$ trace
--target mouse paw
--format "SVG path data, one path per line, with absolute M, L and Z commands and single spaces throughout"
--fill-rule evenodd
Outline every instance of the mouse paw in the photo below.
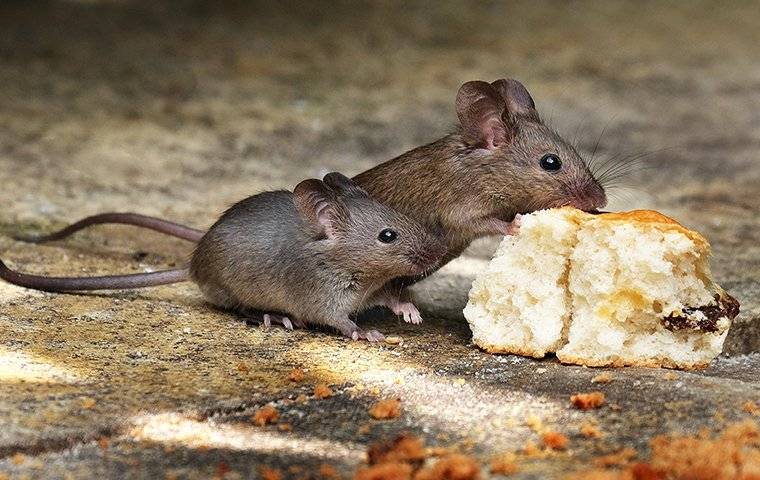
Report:
M 303 328 L 303 323 L 299 321 L 292 322 L 287 316 L 266 313 L 263 315 L 262 328 L 269 329 L 273 323 L 282 325 L 288 330 L 294 330 L 294 325 L 299 328 Z
M 422 323 L 422 318 L 418 309 L 413 303 L 409 302 L 399 302 L 391 308 L 394 314 L 403 316 L 404 321 L 408 323 L 417 324 Z
M 519 233 L 521 225 L 522 215 L 518 213 L 508 225 L 507 230 L 505 234 L 508 235 L 516 235 Z
M 365 331 L 359 328 L 352 331 L 350 337 L 356 341 L 361 339 L 365 339 L 370 342 L 379 342 L 384 341 L 385 337 L 383 334 L 376 330 L 369 330 Z

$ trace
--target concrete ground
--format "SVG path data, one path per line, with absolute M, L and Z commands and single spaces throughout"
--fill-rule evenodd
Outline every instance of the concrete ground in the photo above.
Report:
M 472 79 L 520 78 L 532 92 L 541 112 L 588 156 L 599 138 L 599 155 L 638 157 L 638 166 L 610 205 L 611 209 L 655 208 L 704 233 L 714 246 L 714 275 L 743 305 L 722 355 L 709 369 L 695 373 L 633 368 L 614 370 L 610 384 L 591 383 L 601 371 L 509 356 L 491 356 L 473 348 L 461 312 L 471 280 L 490 255 L 495 240 L 480 242 L 462 257 L 415 289 L 426 323 L 412 327 L 381 311 L 364 321 L 403 339 L 402 345 L 368 345 L 313 331 L 262 330 L 235 316 L 208 307 L 192 283 L 111 294 L 51 295 L 0 284 L 0 478 L 258 478 L 262 465 L 279 469 L 285 478 L 302 478 L 323 464 L 333 465 L 343 478 L 351 478 L 368 444 L 407 431 L 423 437 L 429 446 L 454 446 L 485 463 L 493 454 L 515 450 L 539 436 L 524 423 L 532 413 L 571 439 L 567 452 L 522 461 L 518 478 L 553 478 L 588 465 L 589 458 L 629 445 L 646 457 L 648 440 L 657 433 L 715 428 L 749 416 L 740 407 L 746 400 L 760 401 L 760 55 L 760 10 L 755 2 L 534 2 L 260 2 L 81 1 L 0 2 L 0 257 L 21 270 L 61 275 L 142 271 L 184 263 L 191 245 L 125 227 L 99 227 L 58 243 L 37 247 L 13 241 L 11 233 L 46 231 L 93 212 L 133 210 L 205 228 L 230 203 L 264 189 L 291 187 L 302 178 L 338 170 L 350 175 L 445 134 L 455 121 L 453 99 L 459 84 Z M 403 416 L 392 421 L 371 421 L 366 408 L 384 396 L 402 399 Z M 607 394 L 607 406 L 590 413 L 570 409 L 569 394 L 598 389 Z M 252 425 L 250 415 L 271 401 L 291 428 Z M 593 419 L 606 436 L 592 441 L 578 434 L 579 425 Z M 321 401 L 312 395 L 315 383 L 327 383 L 335 394 Z M 299 384 L 286 379 L 293 367 L 306 370 Z

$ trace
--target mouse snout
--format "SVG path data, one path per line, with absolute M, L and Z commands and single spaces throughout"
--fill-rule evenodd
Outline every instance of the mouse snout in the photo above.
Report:
M 586 211 L 597 210 L 603 208 L 607 203 L 606 195 L 602 187 L 596 183 L 592 183 L 575 194 L 573 199 L 570 203 L 570 205 L 581 210 Z
M 434 267 L 442 260 L 447 251 L 446 247 L 441 238 L 437 236 L 428 234 L 423 236 L 423 240 L 418 244 L 410 256 L 412 263 L 418 268 L 420 272 L 425 271 Z

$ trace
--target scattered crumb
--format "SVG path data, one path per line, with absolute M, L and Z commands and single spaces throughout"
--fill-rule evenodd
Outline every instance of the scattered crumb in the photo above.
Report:
M 370 389 L 370 393 L 375 396 L 380 395 L 381 392 L 379 387 L 375 386 Z
M 402 337 L 398 336 L 389 336 L 385 338 L 385 343 L 391 345 L 396 345 L 401 344 L 403 340 Z
M 365 435 L 369 433 L 371 429 L 371 424 L 367 423 L 360 425 L 358 429 L 357 430 L 357 434 L 360 435 Z
M 400 399 L 384 399 L 377 402 L 370 407 L 369 413 L 372 418 L 380 420 L 383 419 L 391 419 L 399 417 L 401 412 L 401 404 Z
M 528 439 L 524 445 L 521 451 L 522 454 L 529 457 L 534 457 L 542 455 L 543 452 L 539 449 L 533 441 Z
M 293 382 L 300 382 L 304 380 L 305 376 L 305 374 L 303 370 L 299 368 L 294 368 L 288 375 L 288 380 L 292 381 Z
M 537 433 L 540 433 L 543 427 L 542 419 L 538 416 L 534 414 L 529 414 L 525 419 L 525 424 L 532 430 Z
M 411 480 L 412 476 L 412 466 L 404 463 L 385 463 L 366 467 L 360 467 L 357 471 L 354 477 L 354 480 Z
M 341 477 L 338 473 L 335 468 L 328 464 L 321 464 L 319 468 L 319 475 L 324 479 L 338 479 Z
M 252 418 L 253 423 L 258 426 L 262 426 L 273 423 L 277 422 L 279 418 L 279 413 L 273 406 L 269 405 L 265 405 L 265 406 L 257 410 Z
M 308 397 L 304 394 L 300 394 L 296 397 L 295 402 L 298 403 L 302 404 L 307 402 L 308 401 Z
M 99 447 L 101 450 L 105 450 L 109 448 L 109 443 L 110 445 L 109 439 L 104 437 L 100 437 L 97 442 Z
M 490 465 L 490 472 L 493 474 L 498 474 L 506 476 L 516 474 L 519 470 L 517 462 L 517 458 L 515 454 L 511 452 L 507 452 L 497 456 L 492 459 Z
M 599 391 L 593 391 L 595 392 L 583 393 L 579 393 L 571 396 L 570 400 L 573 406 L 579 409 L 585 410 L 599 408 L 605 403 L 605 394 Z
M 287 432 L 292 431 L 292 425 L 289 423 L 281 423 L 278 425 L 278 429 L 281 431 L 285 431 Z
M 81 407 L 84 409 L 92 409 L 96 404 L 96 400 L 90 397 L 86 397 L 81 400 Z
M 670 371 L 670 372 L 665 373 L 662 378 L 665 380 L 672 381 L 678 380 L 679 377 L 678 376 L 675 372 Z
M 600 383 L 604 384 L 609 383 L 613 380 L 613 377 L 608 372 L 604 372 L 602 373 L 597 375 L 592 378 L 591 381 L 593 383 Z
M 586 438 L 598 438 L 602 436 L 602 433 L 598 426 L 590 422 L 584 422 L 580 427 L 579 432 Z
M 466 382 L 466 380 L 465 379 L 460 377 L 461 378 L 456 378 L 453 383 L 456 385 L 461 386 L 463 386 Z
M 554 431 L 550 431 L 543 434 L 542 439 L 545 446 L 551 449 L 556 450 L 562 450 L 566 448 L 569 442 L 568 437 L 558 432 Z
M 164 480 L 178 480 L 178 474 L 174 472 L 167 472 L 166 474 L 165 472 Z M 1 478 L 3 477 L 0 477 L 0 480 L 6 480 Z
M 16 465 L 20 465 L 24 463 L 26 459 L 25 455 L 21 453 L 15 453 L 12 457 L 12 462 Z
M 443 457 L 430 467 L 419 470 L 415 475 L 414 480 L 476 480 L 480 478 L 480 468 L 477 462 L 471 457 L 460 454 L 452 454 Z
M 236 366 L 238 371 L 241 373 L 249 373 L 250 369 L 250 368 L 247 364 L 243 362 L 239 362 Z
M 314 396 L 318 399 L 323 399 L 331 397 L 333 395 L 333 391 L 324 383 L 320 383 L 315 386 L 314 391 Z
M 369 464 L 391 463 L 398 462 L 421 462 L 426 458 L 427 454 L 422 439 L 409 434 L 404 434 L 389 442 L 383 442 L 370 445 L 367 454 Z
M 742 410 L 745 412 L 757 417 L 760 416 L 760 406 L 758 406 L 755 402 L 751 401 L 746 401 L 742 406 Z
M 625 448 L 613 453 L 592 459 L 595 466 L 604 468 L 614 466 L 624 466 L 629 464 L 637 455 L 637 451 L 631 448 Z
M 282 475 L 280 470 L 265 466 L 261 466 L 259 470 L 260 475 L 262 480 L 282 480 Z

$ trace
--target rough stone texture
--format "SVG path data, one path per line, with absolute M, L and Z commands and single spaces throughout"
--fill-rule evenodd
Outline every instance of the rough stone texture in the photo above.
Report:
M 584 465 L 589 457 L 625 444 L 645 452 L 648 439 L 658 432 L 717 426 L 742 417 L 741 403 L 759 397 L 760 341 L 760 66 L 760 11 L 753 2 L 630 2 L 390 3 L 326 2 L 274 5 L 245 2 L 0 2 L 0 254 L 11 265 L 32 272 L 85 274 L 138 271 L 183 263 L 191 248 L 185 243 L 123 227 L 99 227 L 54 245 L 32 246 L 12 241 L 10 233 L 48 230 L 88 214 L 111 210 L 134 210 L 204 227 L 228 204 L 262 189 L 284 187 L 334 169 L 350 175 L 441 135 L 454 123 L 453 96 L 462 81 L 515 76 L 529 87 L 544 114 L 589 157 L 599 137 L 598 157 L 643 155 L 610 208 L 653 207 L 704 233 L 714 246 L 713 273 L 743 305 L 722 358 L 702 373 L 631 369 L 612 371 L 614 382 L 600 386 L 589 382 L 600 371 L 559 365 L 556 361 L 490 356 L 472 347 L 461 314 L 470 282 L 496 242 L 485 241 L 416 289 L 427 322 L 414 328 L 378 311 L 366 321 L 405 339 L 401 347 L 352 343 L 326 333 L 263 331 L 232 315 L 208 308 L 192 284 L 101 295 L 48 295 L 0 284 L 0 473 L 20 478 L 193 478 L 257 476 L 260 465 L 303 465 L 305 472 L 324 462 L 335 465 L 347 479 L 369 442 L 406 430 L 424 436 L 430 445 L 460 445 L 483 460 L 537 438 L 522 422 L 528 413 L 539 413 L 546 425 L 571 435 L 570 452 L 525 463 L 520 478 L 546 478 Z M 399 396 L 405 409 L 401 420 L 370 422 L 366 410 L 376 396 Z M 603 389 L 613 407 L 586 414 L 569 408 L 570 393 Z M 266 402 L 274 402 L 293 432 L 251 425 L 249 415 Z M 319 381 L 333 385 L 335 397 L 287 404 Z M 607 436 L 597 442 L 580 438 L 576 428 L 586 418 L 596 418 Z M 293 366 L 308 369 L 305 382 L 294 385 L 285 378 Z

